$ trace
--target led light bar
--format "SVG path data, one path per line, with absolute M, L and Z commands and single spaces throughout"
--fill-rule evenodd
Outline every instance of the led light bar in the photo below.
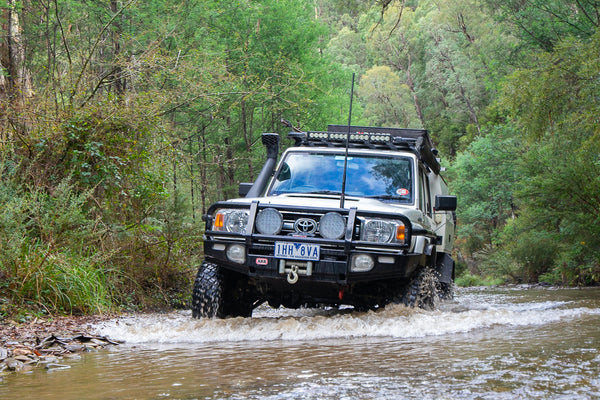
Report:
M 289 138 L 295 140 L 297 146 L 326 146 L 339 147 L 346 146 L 346 141 L 349 137 L 348 146 L 354 148 L 380 148 L 396 150 L 408 150 L 418 155 L 421 160 L 435 173 L 439 173 L 441 168 L 437 156 L 437 152 L 426 130 L 422 129 L 400 128 L 393 128 L 362 126 L 328 125 L 328 131 L 289 132 Z
M 392 135 L 385 133 L 354 132 L 349 135 L 350 142 L 359 143 L 366 143 L 382 144 L 391 142 Z M 310 131 L 306 133 L 306 139 L 309 141 L 336 142 L 345 142 L 348 136 L 346 133 L 340 132 L 318 132 Z

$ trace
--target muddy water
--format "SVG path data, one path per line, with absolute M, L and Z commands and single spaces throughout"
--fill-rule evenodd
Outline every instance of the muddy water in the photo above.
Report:
M 600 399 L 600 289 L 571 290 L 533 289 L 460 290 L 454 302 L 441 304 L 437 311 L 412 310 L 397 306 L 375 313 L 354 313 L 349 310 L 257 310 L 252 319 L 192 320 L 189 312 L 123 318 L 98 326 L 98 332 L 114 339 L 126 340 L 126 344 L 105 351 L 85 354 L 80 361 L 70 361 L 71 369 L 56 371 L 36 370 L 30 374 L 9 376 L 0 383 L 0 398 L 86 399 L 516 399 Z

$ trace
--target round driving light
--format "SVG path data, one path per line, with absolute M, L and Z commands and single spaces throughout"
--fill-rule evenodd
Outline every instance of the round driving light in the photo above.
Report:
M 255 223 L 257 229 L 259 233 L 267 235 L 274 235 L 278 234 L 281 230 L 283 225 L 283 218 L 280 212 L 273 208 L 267 208 L 260 211 L 257 215 Z
M 237 244 L 233 244 L 228 247 L 226 252 L 227 256 L 227 257 L 230 261 L 242 264 L 244 263 L 246 259 L 245 252 L 245 248 L 243 245 Z
M 352 261 L 350 269 L 353 272 L 366 272 L 371 270 L 374 266 L 374 260 L 370 255 L 366 254 L 357 254 L 352 257 Z
M 319 223 L 319 229 L 321 236 L 327 239 L 339 239 L 344 236 L 346 225 L 344 219 L 342 215 L 336 212 L 331 212 L 322 216 Z
M 392 236 L 395 232 L 394 225 L 388 222 L 379 220 L 370 220 L 365 224 L 364 237 L 366 241 L 381 243 L 385 243 L 389 242 Z
M 237 210 L 231 212 L 227 214 L 225 224 L 228 232 L 240 233 L 244 233 L 248 222 L 248 211 Z

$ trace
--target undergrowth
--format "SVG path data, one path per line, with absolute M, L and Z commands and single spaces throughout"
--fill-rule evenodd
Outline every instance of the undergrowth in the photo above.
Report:
M 78 314 L 101 313 L 125 309 L 185 307 L 193 273 L 190 266 L 198 264 L 201 234 L 199 224 L 189 222 L 186 198 L 175 189 L 167 190 L 168 177 L 162 171 L 162 161 L 153 150 L 152 134 L 146 124 L 124 115 L 103 115 L 82 113 L 46 132 L 39 132 L 29 142 L 0 147 L 0 316 L 31 314 Z

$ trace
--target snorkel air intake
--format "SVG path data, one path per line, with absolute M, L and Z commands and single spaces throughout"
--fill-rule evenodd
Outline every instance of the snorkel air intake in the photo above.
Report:
M 267 159 L 263 167 L 251 188 L 246 195 L 246 197 L 257 197 L 261 195 L 274 171 L 277 162 L 277 158 L 279 150 L 279 135 L 276 133 L 263 133 L 261 137 L 262 143 L 266 147 Z

